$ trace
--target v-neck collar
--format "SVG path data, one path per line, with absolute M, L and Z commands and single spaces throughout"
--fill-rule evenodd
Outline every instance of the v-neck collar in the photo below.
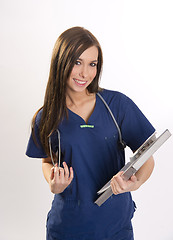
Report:
M 87 122 L 79 115 L 68 108 L 67 108 L 69 113 L 75 118 L 75 120 L 79 121 L 80 123 L 88 125 L 88 124 L 92 124 L 93 119 L 94 119 L 95 114 L 96 116 L 98 101 L 98 97 L 96 93 L 96 97 L 94 109 L 89 118 Z

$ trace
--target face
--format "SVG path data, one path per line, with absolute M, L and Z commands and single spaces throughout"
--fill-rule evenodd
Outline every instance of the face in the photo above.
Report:
M 86 90 L 86 89 L 93 80 L 95 77 L 97 72 L 98 52 L 98 51 L 97 47 L 93 46 L 84 51 L 77 60 L 73 68 L 67 83 L 67 91 L 82 92 Z

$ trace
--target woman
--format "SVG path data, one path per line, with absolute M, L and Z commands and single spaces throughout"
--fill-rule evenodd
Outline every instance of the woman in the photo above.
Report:
M 154 166 L 154 162 L 152 157 L 147 161 L 137 173 L 126 182 L 121 176 L 122 172 L 118 172 L 125 164 L 124 150 L 118 145 L 119 137 L 117 129 L 110 115 L 102 101 L 96 93 L 100 93 L 111 109 L 121 130 L 123 139 L 134 152 L 155 130 L 146 118 L 134 103 L 128 97 L 121 93 L 99 88 L 99 80 L 102 68 L 102 51 L 99 43 L 95 37 L 86 29 L 79 27 L 74 27 L 63 32 L 58 39 L 54 48 L 51 62 L 50 73 L 45 96 L 44 104 L 42 108 L 38 110 L 33 119 L 32 131 L 26 153 L 29 157 L 42 158 L 42 162 L 43 174 L 49 185 L 51 192 L 55 194 L 51 209 L 48 214 L 47 223 L 47 240 L 121 240 L 133 240 L 133 232 L 131 222 L 135 209 L 135 205 L 132 200 L 130 192 L 136 190 L 148 179 L 152 172 Z M 106 183 L 111 179 L 112 192 L 114 193 L 100 208 L 94 203 L 97 198 L 97 191 Z M 53 166 L 49 149 L 49 139 L 51 140 L 54 162 L 57 157 L 58 143 L 60 139 L 61 153 L 61 168 L 57 163 Z

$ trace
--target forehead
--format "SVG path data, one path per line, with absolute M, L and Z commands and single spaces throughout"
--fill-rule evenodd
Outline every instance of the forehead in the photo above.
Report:
M 82 61 L 83 60 L 93 61 L 97 60 L 98 56 L 98 50 L 96 46 L 93 46 L 89 48 L 84 51 L 79 57 Z

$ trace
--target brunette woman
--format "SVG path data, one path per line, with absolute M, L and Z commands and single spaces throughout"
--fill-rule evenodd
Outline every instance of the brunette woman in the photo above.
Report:
M 131 179 L 126 182 L 121 176 L 122 173 L 118 173 L 125 163 L 124 150 L 119 144 L 119 136 L 118 131 L 108 111 L 97 93 L 101 95 L 107 103 L 111 110 L 121 130 L 123 140 L 134 151 L 155 131 L 150 123 L 131 99 L 119 92 L 99 88 L 99 81 L 101 73 L 103 60 L 101 47 L 99 43 L 92 33 L 85 29 L 80 27 L 74 27 L 63 32 L 59 37 L 55 45 L 52 56 L 49 78 L 45 95 L 44 104 L 37 112 L 34 117 L 32 123 L 32 131 L 26 153 L 29 157 L 42 158 L 42 167 L 44 176 L 50 187 L 51 192 L 55 194 L 51 209 L 48 214 L 47 223 L 47 240 L 133 240 L 133 232 L 131 222 L 135 209 L 135 205 L 132 199 L 130 192 L 136 190 L 148 179 L 152 172 L 154 165 L 152 156 Z M 97 198 L 97 191 L 107 183 L 112 178 L 111 185 L 114 194 L 99 208 L 94 202 Z M 61 153 L 61 166 L 58 165 L 58 159 Z M 50 149 L 52 149 L 53 155 L 51 160 Z M 60 146 L 62 152 L 57 152 Z

